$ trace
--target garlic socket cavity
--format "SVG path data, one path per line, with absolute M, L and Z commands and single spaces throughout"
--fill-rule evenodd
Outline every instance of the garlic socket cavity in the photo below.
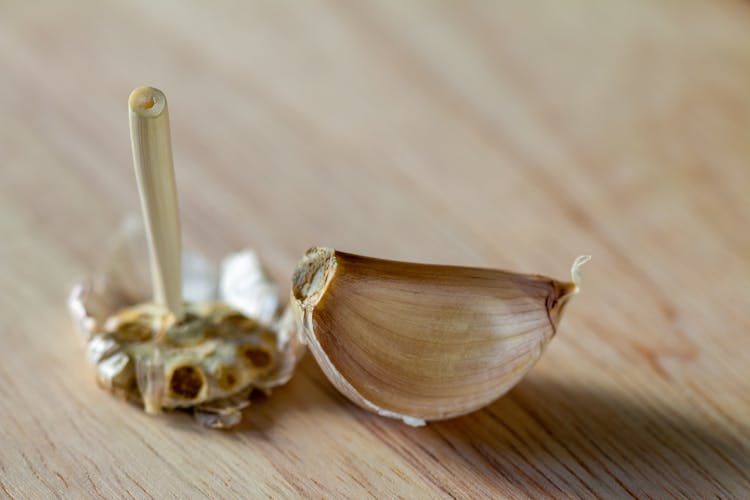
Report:
M 207 386 L 206 376 L 200 367 L 186 364 L 174 368 L 169 377 L 169 388 L 172 396 L 180 400 L 191 401 L 199 399 L 202 394 L 206 392 Z
M 314 307 L 323 295 L 335 273 L 336 265 L 335 251 L 331 248 L 315 247 L 307 251 L 297 265 L 292 277 L 292 295 L 300 304 L 304 308 Z

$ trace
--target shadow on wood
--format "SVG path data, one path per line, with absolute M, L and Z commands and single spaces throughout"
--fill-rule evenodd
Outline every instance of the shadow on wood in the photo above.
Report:
M 251 397 L 251 406 L 243 412 L 243 419 L 233 431 L 250 435 L 265 433 L 271 430 L 277 421 L 288 417 L 290 413 L 304 413 L 309 412 L 324 413 L 330 411 L 336 411 L 341 412 L 348 403 L 327 380 L 311 355 L 305 354 L 304 358 L 300 361 L 295 374 L 287 384 L 274 389 L 269 397 L 258 395 Z
M 383 439 L 396 443 L 411 442 L 412 448 L 399 444 L 397 448 L 421 474 L 434 480 L 449 472 L 459 483 L 465 483 L 466 491 L 510 489 L 536 495 L 542 493 L 557 496 L 570 493 L 600 497 L 605 490 L 614 495 L 627 494 L 637 496 L 673 494 L 688 497 L 698 492 L 732 496 L 750 487 L 750 450 L 740 439 L 727 433 L 727 423 L 717 421 L 706 412 L 706 418 L 695 421 L 656 401 L 647 406 L 636 395 L 612 394 L 590 388 L 532 376 L 507 395 L 483 410 L 452 420 L 434 423 L 415 429 L 373 416 L 368 423 Z M 599 484 L 598 493 L 589 489 L 589 484 Z

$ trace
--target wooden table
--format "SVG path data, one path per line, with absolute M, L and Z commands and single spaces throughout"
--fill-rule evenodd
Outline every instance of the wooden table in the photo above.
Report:
M 750 12 L 747 2 L 477 2 L 473 3 L 153 2 L 4 2 L 0 9 L 0 284 L 3 290 L 0 305 L 0 497 L 386 497 L 747 496 L 750 485 Z M 289 384 L 247 411 L 242 426 L 234 432 L 205 431 L 184 414 L 151 417 L 97 389 L 64 305 L 71 284 L 100 264 L 107 239 L 124 214 L 139 210 L 129 148 L 126 100 L 131 89 L 143 83 L 161 87 L 169 97 L 185 241 L 214 258 L 249 244 L 263 255 L 275 278 L 286 284 L 296 259 L 313 243 L 394 259 L 508 268 L 565 278 L 574 255 L 591 252 L 581 295 L 571 305 L 556 339 L 530 375 L 505 397 L 479 412 L 416 429 L 362 411 L 337 394 L 309 355 Z

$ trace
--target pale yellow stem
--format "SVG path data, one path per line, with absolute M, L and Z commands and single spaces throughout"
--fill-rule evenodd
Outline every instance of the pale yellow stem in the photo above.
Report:
M 169 119 L 166 97 L 160 90 L 150 87 L 138 87 L 129 96 L 129 115 L 133 161 L 141 202 L 142 211 L 149 242 L 152 280 L 154 300 L 168 309 L 179 319 L 184 315 L 181 292 L 181 242 L 180 223 L 171 147 Z

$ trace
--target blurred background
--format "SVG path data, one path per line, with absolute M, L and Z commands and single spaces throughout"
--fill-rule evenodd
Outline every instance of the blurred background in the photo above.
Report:
M 3 359 L 9 374 L 37 367 L 75 379 L 55 397 L 31 377 L 18 382 L 13 413 L 29 408 L 51 417 L 53 406 L 68 405 L 72 387 L 86 387 L 84 400 L 102 401 L 87 372 L 70 363 L 83 353 L 69 330 L 63 301 L 71 284 L 102 261 L 104 245 L 123 216 L 140 209 L 131 162 L 126 100 L 133 87 L 150 84 L 163 90 L 169 100 L 176 174 L 185 243 L 214 258 L 247 245 L 257 249 L 284 290 L 295 261 L 312 244 L 387 258 L 507 268 L 566 278 L 574 256 L 586 252 L 595 257 L 584 273 L 584 291 L 569 310 L 561 335 L 513 398 L 551 401 L 539 418 L 560 426 L 590 425 L 592 436 L 605 436 L 614 421 L 632 444 L 601 444 L 601 451 L 568 443 L 578 460 L 535 458 L 497 449 L 448 467 L 447 484 L 459 488 L 458 475 L 479 470 L 465 488 L 484 486 L 529 494 L 547 491 L 507 479 L 514 467 L 569 479 L 568 485 L 593 485 L 598 494 L 645 493 L 657 482 L 668 492 L 712 491 L 727 494 L 747 484 L 750 351 L 750 4 L 741 1 L 527 2 L 152 2 L 79 1 L 73 2 L 0 2 L 0 274 L 4 343 L 25 354 Z M 311 402 L 307 418 L 314 419 L 318 401 L 333 401 L 328 411 L 355 429 L 386 426 L 376 440 L 401 440 L 405 431 L 369 420 L 337 396 L 309 358 L 301 371 L 318 385 L 294 380 L 288 390 Z M 660 444 L 638 432 L 640 426 L 627 412 L 654 407 L 639 414 L 672 416 L 650 422 L 667 441 Z M 468 436 L 477 422 L 462 419 L 429 432 Z M 502 425 L 486 420 L 487 435 L 469 442 L 507 442 Z M 607 463 L 625 489 L 599 478 L 597 463 Z M 398 492 L 402 480 L 376 465 L 382 479 Z M 333 452 L 330 477 L 352 465 Z M 332 493 L 299 475 L 302 492 Z M 446 461 L 455 454 L 437 440 L 431 452 Z M 279 415 L 274 405 L 266 413 L 295 427 L 294 412 Z M 525 425 L 509 410 L 502 419 L 508 428 Z M 577 390 L 597 394 L 568 407 Z M 116 418 L 125 408 L 112 402 L 106 418 Z M 664 459 L 632 459 L 645 449 Z M 674 421 L 684 421 L 686 431 L 669 434 Z M 586 414 L 609 404 L 615 411 Z M 370 490 L 384 487 L 374 478 Z

